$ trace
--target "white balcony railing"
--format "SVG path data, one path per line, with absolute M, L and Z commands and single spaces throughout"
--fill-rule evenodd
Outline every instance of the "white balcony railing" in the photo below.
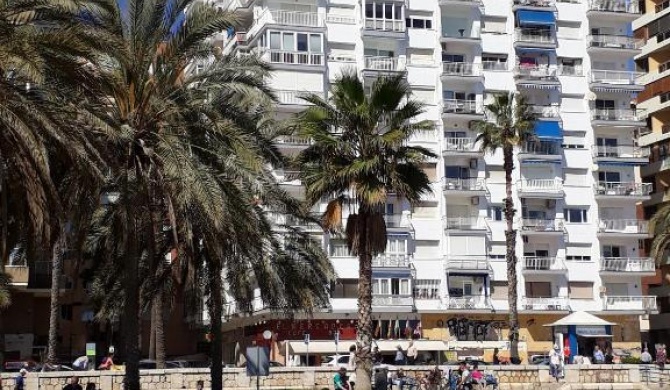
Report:
M 561 219 L 535 219 L 523 218 L 521 222 L 522 228 L 523 231 L 538 232 L 562 232 L 564 229 L 564 221 Z
M 592 120 L 613 121 L 643 121 L 646 117 L 646 111 L 641 109 L 618 109 L 600 108 L 596 108 L 591 110 L 591 114 Z
M 401 214 L 384 214 L 384 219 L 386 223 L 387 228 L 411 227 L 409 220 L 407 220 L 403 221 L 403 215 Z
M 562 152 L 562 147 L 560 142 L 544 141 L 537 141 L 533 142 L 527 142 L 519 153 L 524 154 L 539 155 L 552 156 L 560 156 Z
M 486 182 L 484 178 L 452 178 L 445 177 L 443 180 L 443 189 L 446 191 L 486 191 Z
M 529 105 L 530 109 L 533 114 L 538 118 L 558 118 L 560 115 L 560 107 L 556 105 Z
M 407 254 L 393 254 L 386 253 L 373 257 L 372 262 L 372 267 L 395 268 L 406 268 L 410 267 L 411 255 Z
M 378 30 L 392 32 L 404 32 L 406 27 L 406 23 L 404 19 L 402 20 L 380 19 L 375 19 L 365 18 L 365 29 Z
M 515 31 L 515 35 L 516 41 L 520 42 L 524 42 L 544 44 L 552 44 L 556 43 L 556 37 L 550 30 L 546 29 L 522 28 L 517 28 Z
M 443 75 L 464 76 L 480 76 L 482 73 L 482 65 L 479 63 L 472 63 L 450 62 L 443 62 Z
M 562 258 L 556 257 L 534 256 L 528 256 L 523 258 L 523 270 L 532 271 L 562 271 L 566 270 L 565 264 Z
M 532 297 L 522 297 L 520 300 L 520 310 L 547 311 L 560 311 L 569 310 L 569 297 L 546 297 L 542 298 Z
M 602 257 L 600 263 L 600 271 L 613 272 L 655 272 L 656 266 L 654 259 L 650 258 L 615 257 Z
M 290 51 L 270 49 L 266 51 L 269 53 L 269 62 L 273 63 L 286 64 L 315 65 L 324 65 L 324 55 L 321 53 L 317 53 L 294 51 Z
M 491 266 L 487 257 L 485 256 L 455 256 L 449 256 L 446 260 L 445 267 L 449 270 L 488 271 L 491 271 Z
M 648 234 L 649 230 L 648 225 L 650 221 L 634 219 L 601 219 L 598 224 L 599 232 L 604 233 L 638 234 Z
M 604 196 L 647 196 L 651 194 L 652 188 L 652 183 L 620 182 L 606 182 L 600 181 L 594 185 L 594 190 L 597 195 Z
M 483 61 L 482 64 L 483 70 L 492 71 L 506 71 L 508 70 L 508 66 L 507 62 L 493 61 Z
M 328 23 L 339 24 L 343 24 L 352 25 L 356 24 L 356 18 L 354 17 L 343 16 L 330 14 L 326 16 L 326 22 Z
M 470 296 L 454 297 L 450 296 L 448 299 L 448 309 L 473 310 L 482 310 L 491 309 L 492 307 L 491 303 L 489 298 L 484 296 Z
M 470 152 L 477 151 L 475 143 L 477 139 L 470 137 L 448 137 L 444 139 L 444 151 L 447 152 L 451 151 L 456 152 Z
M 552 79 L 556 77 L 557 67 L 553 66 L 545 65 L 519 64 L 514 70 L 514 75 L 520 78 L 543 79 Z
M 614 35 L 587 35 L 587 41 L 591 47 L 621 49 L 640 49 L 644 44 L 644 40 L 628 36 Z
M 277 24 L 294 26 L 317 27 L 324 27 L 324 20 L 322 16 L 315 12 L 286 11 L 284 10 L 270 10 L 269 13 L 273 22 Z
M 282 90 L 276 90 L 275 93 L 277 97 L 280 104 L 287 105 L 310 105 L 312 104 L 300 98 L 306 94 L 314 94 L 321 95 L 322 98 L 324 93 L 313 91 L 312 92 L 306 91 Z
M 576 66 L 560 65 L 557 70 L 557 74 L 563 76 L 582 76 L 583 74 L 583 67 L 581 66 Z
M 401 65 L 399 58 L 395 57 L 373 56 L 365 56 L 365 69 L 383 71 L 400 71 L 404 70 L 404 64 Z
M 638 78 L 644 74 L 642 72 L 628 71 L 599 70 L 598 70 L 591 70 L 591 82 L 596 83 L 608 84 L 623 85 L 635 85 Z
M 629 310 L 650 312 L 657 311 L 657 304 L 655 296 L 606 296 L 604 299 L 604 310 L 619 311 L 625 311 Z
M 444 99 L 444 113 L 467 114 L 475 114 L 479 115 L 484 113 L 484 109 L 483 104 L 478 102 L 474 100 L 454 99 Z
M 647 158 L 649 155 L 649 150 L 650 149 L 632 145 L 620 145 L 616 146 L 594 146 L 592 150 L 593 150 L 593 157 L 603 157 L 626 158 Z
M 412 295 L 397 295 L 377 294 L 373 294 L 372 299 L 372 306 L 413 306 L 414 302 Z
M 559 193 L 563 193 L 563 181 L 559 177 L 554 179 L 523 179 L 518 182 L 520 191 L 524 192 Z
M 297 136 L 281 136 L 274 141 L 278 144 L 284 145 L 307 146 L 311 145 L 313 143 L 311 139 Z
M 445 225 L 446 229 L 463 230 L 479 230 L 485 228 L 481 221 L 478 217 L 451 217 L 447 216 L 445 219 Z
M 637 1 L 623 0 L 591 0 L 590 4 L 589 9 L 593 11 L 598 11 L 611 12 L 622 13 L 639 14 L 640 10 L 639 5 Z

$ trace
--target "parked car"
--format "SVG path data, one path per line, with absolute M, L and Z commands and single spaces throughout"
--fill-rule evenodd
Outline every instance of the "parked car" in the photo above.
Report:
M 321 364 L 323 365 L 321 366 L 336 367 L 347 367 L 349 362 L 349 355 L 331 355 L 326 357 L 326 362 Z

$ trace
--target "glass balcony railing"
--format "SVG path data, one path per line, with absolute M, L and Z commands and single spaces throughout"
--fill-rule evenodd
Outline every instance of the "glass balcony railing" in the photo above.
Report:
M 651 194 L 652 188 L 652 183 L 620 182 L 608 182 L 600 181 L 594 184 L 596 195 L 603 196 L 647 196 Z
M 482 67 L 480 63 L 469 63 L 447 62 L 443 62 L 443 75 L 456 76 L 478 76 L 482 75 Z
M 520 153 L 523 154 L 537 155 L 552 156 L 560 156 L 562 152 L 562 146 L 560 142 L 541 141 L 539 142 L 527 142 L 521 150 Z
M 641 122 L 645 120 L 646 116 L 646 111 L 641 109 L 623 109 L 601 108 L 595 108 L 591 110 L 591 116 L 592 120 L 596 121 L 630 121 Z
M 515 31 L 515 41 L 520 42 L 526 43 L 547 44 L 556 44 L 556 35 L 547 29 L 523 28 L 516 28 Z
M 654 259 L 647 257 L 643 258 L 625 257 L 602 257 L 600 263 L 600 272 L 614 272 L 618 273 L 623 272 L 632 272 L 630 273 L 642 272 L 655 273 L 656 265 Z
M 634 219 L 601 219 L 598 223 L 598 229 L 599 233 L 631 234 L 649 234 L 649 221 Z
M 465 152 L 477 152 L 478 150 L 476 147 L 476 142 L 475 138 L 471 137 L 448 137 L 444 139 L 444 143 L 443 148 L 445 153 L 452 152 L 460 153 Z
M 484 108 L 483 104 L 478 102 L 474 100 L 456 99 L 443 99 L 444 107 L 443 109 L 445 113 L 461 114 L 478 115 L 484 115 Z
M 588 47 L 595 48 L 620 49 L 629 49 L 636 50 L 641 48 L 644 44 L 644 40 L 628 36 L 618 35 L 591 35 L 587 36 Z
M 644 74 L 642 72 L 626 71 L 598 70 L 591 70 L 591 82 L 596 83 L 606 84 L 625 85 L 635 85 L 638 78 Z
M 649 150 L 650 149 L 632 145 L 619 145 L 615 146 L 593 146 L 593 156 L 596 158 L 630 158 L 634 159 L 647 158 L 649 155 Z
M 658 310 L 657 306 L 656 297 L 652 296 L 606 296 L 604 299 L 604 310 L 611 311 L 629 311 L 627 310 L 635 311 L 654 312 Z
M 487 310 L 492 308 L 491 302 L 489 297 L 481 296 L 459 296 L 461 297 L 450 296 L 447 301 L 448 309 L 457 310 Z
M 452 178 L 445 177 L 443 180 L 443 189 L 446 191 L 486 191 L 486 182 L 484 178 Z
M 637 1 L 625 0 L 591 0 L 589 6 L 589 11 L 611 12 L 620 13 L 639 14 L 640 10 L 639 5 Z

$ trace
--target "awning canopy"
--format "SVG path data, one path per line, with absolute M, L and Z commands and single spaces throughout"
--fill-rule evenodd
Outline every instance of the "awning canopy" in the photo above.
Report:
M 372 278 L 391 278 L 406 277 L 410 277 L 412 272 L 410 268 L 390 269 L 382 269 L 374 268 L 372 272 Z
M 555 121 L 543 121 L 537 120 L 534 127 L 535 135 L 541 140 L 548 140 L 561 141 L 563 138 L 563 134 L 562 129 L 559 122 Z
M 555 25 L 556 21 L 554 13 L 550 11 L 540 11 L 522 10 L 517 11 L 517 18 L 519 26 L 551 26 Z
M 326 340 L 311 341 L 309 345 L 309 354 L 348 354 L 350 346 L 356 344 L 355 340 L 341 340 L 338 347 L 334 341 Z M 378 347 L 380 352 L 395 352 L 399 345 L 405 352 L 409 346 L 409 340 L 380 340 L 378 341 L 373 341 L 372 347 Z M 414 340 L 414 344 L 419 351 L 444 351 L 448 350 L 447 343 L 437 340 Z M 289 345 L 290 353 L 295 354 L 306 354 L 308 350 L 307 345 L 301 340 L 299 341 L 289 341 Z
M 584 335 L 577 333 L 578 336 L 585 338 L 610 338 L 614 337 L 612 335 L 602 334 L 584 334 Z
M 379 341 L 373 341 L 373 348 L 378 347 L 380 352 L 391 352 L 396 351 L 399 345 L 405 352 L 409 346 L 409 340 L 381 340 Z M 437 340 L 414 340 L 414 346 L 420 351 L 444 351 L 448 350 L 447 345 L 445 342 Z
M 560 89 L 560 84 L 556 83 L 555 84 L 539 83 L 519 83 L 516 85 L 520 88 L 529 89 L 550 90 L 556 90 Z
M 604 320 L 586 312 L 580 311 L 571 314 L 550 324 L 544 325 L 549 327 L 577 325 L 575 326 L 606 326 L 617 325 L 615 324 Z

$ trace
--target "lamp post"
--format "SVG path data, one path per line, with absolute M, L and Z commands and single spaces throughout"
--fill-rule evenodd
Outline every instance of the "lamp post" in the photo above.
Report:
M 257 381 L 256 385 L 257 390 L 260 390 L 260 346 L 257 346 L 257 362 L 256 360 L 257 368 Z M 263 339 L 266 341 L 270 340 L 272 336 L 272 332 L 269 330 L 265 330 L 262 334 Z

